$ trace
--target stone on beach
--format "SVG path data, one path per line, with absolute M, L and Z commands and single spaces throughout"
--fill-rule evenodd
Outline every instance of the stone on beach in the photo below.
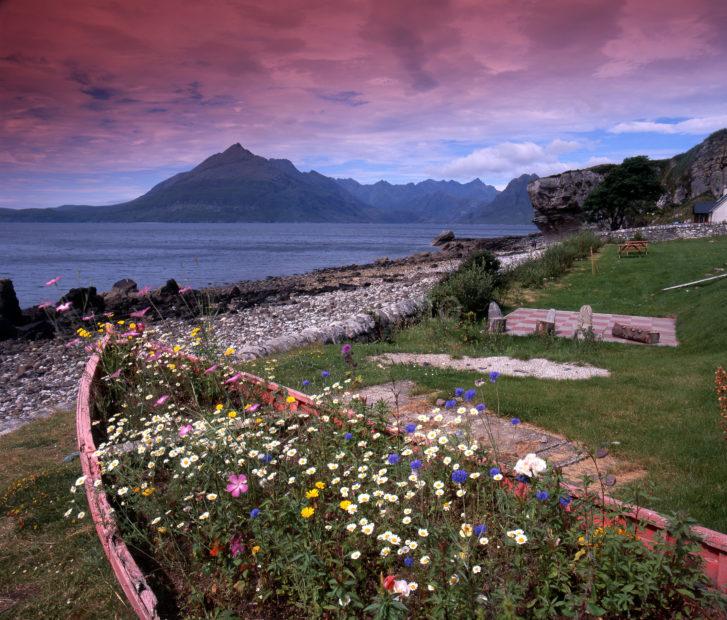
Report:
M 455 233 L 451 230 L 447 230 L 441 232 L 432 242 L 432 246 L 440 246 L 444 245 L 449 242 L 453 241 L 455 238 Z

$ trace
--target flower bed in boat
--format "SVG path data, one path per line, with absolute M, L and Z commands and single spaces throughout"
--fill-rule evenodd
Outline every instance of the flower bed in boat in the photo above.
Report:
M 701 616 L 718 613 L 719 600 L 709 591 L 687 527 L 675 527 L 673 541 L 646 548 L 617 510 L 598 508 L 591 498 L 576 499 L 563 490 L 557 475 L 534 456 L 519 462 L 512 478 L 487 446 L 477 445 L 468 432 L 468 419 L 480 412 L 466 406 L 460 419 L 444 424 L 436 411 L 393 434 L 383 413 L 357 403 L 349 412 L 332 402 L 312 401 L 280 389 L 271 390 L 223 364 L 205 363 L 134 338 L 106 346 L 100 361 L 100 379 L 94 392 L 96 455 L 125 541 L 138 554 L 151 554 L 179 612 L 194 617 L 226 612 L 229 617 L 426 617 L 467 618 L 507 613 L 526 617 L 579 616 Z

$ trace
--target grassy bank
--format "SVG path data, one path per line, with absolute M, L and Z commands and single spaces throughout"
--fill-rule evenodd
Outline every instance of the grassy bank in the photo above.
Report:
M 381 368 L 365 359 L 368 355 L 392 351 L 439 352 L 460 355 L 506 355 L 523 358 L 542 357 L 556 361 L 588 363 L 611 370 L 611 377 L 569 383 L 503 376 L 499 385 L 501 414 L 513 416 L 594 446 L 610 444 L 613 455 L 644 470 L 653 495 L 648 505 L 664 512 L 683 510 L 708 527 L 727 531 L 727 452 L 720 429 L 713 374 L 718 365 L 727 365 L 727 279 L 703 287 L 661 292 L 660 288 L 720 273 L 714 268 L 727 268 L 727 237 L 651 244 L 648 256 L 619 259 L 613 245 L 601 249 L 594 276 L 590 260 L 576 262 L 567 275 L 539 289 L 517 289 L 509 293 L 508 302 L 514 305 L 575 310 L 585 303 L 592 304 L 594 311 L 677 317 L 678 348 L 656 347 L 602 343 L 582 343 L 559 339 L 488 337 L 481 334 L 481 325 L 429 320 L 393 335 L 389 341 L 355 346 L 355 355 L 358 365 L 355 371 L 367 385 L 398 378 L 413 379 L 423 391 L 435 391 L 443 395 L 458 385 L 469 385 L 477 377 L 473 373 L 413 367 Z M 336 345 L 298 351 L 255 366 L 261 374 L 273 372 L 281 382 L 298 387 L 304 379 L 320 382 L 319 371 L 327 370 L 337 377 L 347 370 Z
M 69 488 L 81 474 L 79 460 L 64 464 L 63 457 L 75 449 L 74 416 L 69 412 L 58 414 L 47 420 L 36 421 L 0 439 L 0 618 L 130 618 L 134 617 L 117 587 L 89 517 L 80 520 L 63 518 L 69 506 Z

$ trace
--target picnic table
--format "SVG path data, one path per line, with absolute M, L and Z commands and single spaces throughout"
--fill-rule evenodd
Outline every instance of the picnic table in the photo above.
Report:
M 619 244 L 618 254 L 620 259 L 623 255 L 628 255 L 633 252 L 640 254 L 648 254 L 648 242 L 641 240 L 631 240 L 624 243 Z

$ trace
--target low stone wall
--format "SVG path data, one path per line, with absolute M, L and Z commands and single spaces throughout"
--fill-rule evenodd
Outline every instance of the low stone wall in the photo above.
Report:
M 618 243 L 631 239 L 636 235 L 640 235 L 643 240 L 655 242 L 683 239 L 693 239 L 727 235 L 727 222 L 716 224 L 678 224 L 658 225 L 604 232 L 602 236 L 608 241 Z

